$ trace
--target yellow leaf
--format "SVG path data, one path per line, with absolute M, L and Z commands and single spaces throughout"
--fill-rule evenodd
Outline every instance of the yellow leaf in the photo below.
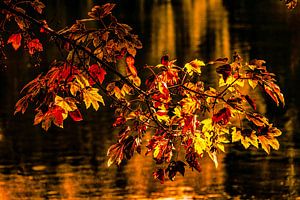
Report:
M 134 84 L 135 85 L 139 87 L 141 84 L 141 79 L 137 76 L 129 76 L 129 78 Z
M 210 152 L 208 153 L 210 157 L 213 161 L 215 165 L 216 169 L 218 166 L 218 162 L 216 152 L 214 152 L 212 153 Z
M 80 84 L 79 84 L 76 82 L 71 82 L 70 85 L 70 91 L 73 96 L 76 96 L 77 92 L 80 91 L 81 91 L 81 87 Z
M 153 157 L 156 158 L 158 155 L 160 151 L 160 147 L 158 144 L 154 149 L 153 153 Z
M 121 89 L 121 91 L 124 97 L 126 94 L 130 94 L 130 93 L 132 90 L 132 88 L 126 84 L 124 84 Z
M 277 128 L 271 126 L 273 125 L 271 123 L 270 127 L 272 127 L 271 129 L 271 132 L 274 137 L 277 137 L 281 135 L 283 133 Z
M 85 103 L 87 109 L 92 105 L 95 110 L 98 110 L 99 106 L 98 102 L 100 102 L 104 105 L 105 105 L 102 97 L 98 92 L 98 89 L 96 88 L 87 88 L 89 89 L 84 89 L 83 92 L 83 99 Z
M 123 99 L 123 96 L 119 87 L 117 86 L 115 86 L 114 89 L 114 93 L 116 97 L 116 98 L 120 100 L 122 97 Z
M 203 123 L 202 132 L 208 132 L 214 129 L 213 125 L 212 124 L 212 119 L 210 118 L 209 118 L 202 120 L 201 123 L 202 125 Z
M 250 143 L 257 148 L 258 148 L 258 139 L 256 135 L 255 136 L 255 132 L 253 132 L 250 137 L 249 140 Z
M 155 113 L 157 118 L 161 123 L 163 121 L 168 122 L 169 120 L 169 115 L 168 115 L 166 110 L 159 110 Z
M 240 80 L 242 79 L 238 80 L 233 84 L 235 84 L 241 87 L 244 87 L 244 80 Z
M 181 107 L 178 106 L 174 108 L 174 112 L 173 113 L 179 118 L 183 117 L 181 115 Z
M 255 89 L 258 83 L 258 81 L 256 80 L 249 79 L 248 81 L 249 85 L 253 88 L 251 89 Z
M 221 151 L 225 152 L 225 148 L 223 144 L 219 143 L 218 142 L 217 146 Z
M 250 145 L 249 140 L 248 142 L 247 138 L 242 138 L 241 141 L 242 146 L 243 145 L 246 150 Z
M 193 97 L 189 97 L 182 99 L 180 102 L 180 103 L 182 106 L 182 111 L 185 113 L 194 113 L 197 108 L 199 108 L 200 105 L 197 99 Z
M 205 139 L 202 138 L 200 134 L 196 134 L 196 137 L 194 137 L 194 146 L 195 152 L 199 154 L 199 155 L 203 153 L 205 150 L 207 146 Z
M 90 86 L 88 79 L 83 75 L 82 74 L 78 74 L 77 76 L 76 74 L 76 80 L 80 87 L 83 89 L 89 86 Z
M 55 101 L 55 105 L 57 105 L 64 109 L 64 110 L 69 112 L 72 111 L 76 110 L 77 108 L 76 104 L 76 100 L 74 98 L 66 97 L 68 98 L 63 98 L 57 95 L 56 94 Z
M 273 149 L 278 150 L 280 145 L 277 139 L 275 138 L 271 138 L 273 139 L 269 139 L 269 144 Z
M 137 115 L 136 114 L 133 110 L 132 112 L 131 112 L 127 115 L 126 120 L 135 119 Z
M 270 147 L 268 141 L 268 139 L 263 136 L 258 136 L 258 140 L 259 140 L 262 146 L 262 147 L 266 152 L 268 155 L 270 152 Z
M 236 142 L 240 140 L 241 140 L 242 136 L 241 135 L 241 131 L 237 131 L 236 128 L 236 127 L 231 128 L 234 130 L 231 132 L 232 136 L 232 142 Z
M 188 63 L 186 63 L 184 67 L 189 75 L 193 75 L 194 72 L 200 74 L 201 74 L 201 67 L 206 65 L 205 64 L 204 62 L 197 59 L 194 60 Z

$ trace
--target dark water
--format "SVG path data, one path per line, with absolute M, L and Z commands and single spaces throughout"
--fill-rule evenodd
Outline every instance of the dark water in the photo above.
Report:
M 0 199 L 67 199 L 71 200 L 84 199 L 300 199 L 300 137 L 298 113 L 300 108 L 300 7 L 293 11 L 287 11 L 280 1 L 270 0 L 152 0 L 121 0 L 116 11 L 121 21 L 132 25 L 144 43 L 144 49 L 136 56 L 140 65 L 149 64 L 157 64 L 164 52 L 177 59 L 179 64 L 197 57 L 206 61 L 218 57 L 231 56 L 234 51 L 238 51 L 244 59 L 261 58 L 266 59 L 270 70 L 278 75 L 279 83 L 285 95 L 287 104 L 284 109 L 277 109 L 265 95 L 257 94 L 258 109 L 267 115 L 284 133 L 280 138 L 281 147 L 279 151 L 274 151 L 268 156 L 262 151 L 246 151 L 240 146 L 230 146 L 220 159 L 220 166 L 216 169 L 211 161 L 204 159 L 202 163 L 202 172 L 198 173 L 188 170 L 185 177 L 178 176 L 174 182 L 168 181 L 163 185 L 153 180 L 151 174 L 155 166 L 150 157 L 137 155 L 121 168 L 106 168 L 106 150 L 115 140 L 115 134 L 111 127 L 112 113 L 108 110 L 103 110 L 97 113 L 91 112 L 86 113 L 85 121 L 77 124 L 67 121 L 64 129 L 53 128 L 46 133 L 39 127 L 32 126 L 33 114 L 31 110 L 23 116 L 12 116 L 14 105 L 18 98 L 20 88 L 38 72 L 38 68 L 30 66 L 28 57 L 12 52 L 8 68 L 0 73 Z M 66 1 L 48 1 L 47 17 L 57 26 L 63 26 L 70 23 L 75 19 L 82 18 L 93 3 L 92 1 Z M 213 73 L 210 78 L 214 79 Z M 13 59 L 18 57 L 23 59 Z

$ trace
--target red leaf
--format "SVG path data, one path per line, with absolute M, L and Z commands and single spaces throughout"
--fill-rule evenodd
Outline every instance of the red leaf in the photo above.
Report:
M 9 38 L 7 43 L 9 43 L 7 44 L 11 43 L 13 48 L 16 50 L 20 47 L 21 43 L 21 41 L 22 37 L 20 33 L 16 34 L 12 34 Z
M 65 113 L 65 110 L 58 106 L 56 106 L 51 110 L 47 112 L 50 114 L 49 116 L 53 115 L 52 116 L 54 117 L 53 122 L 56 126 L 62 127 L 63 123 L 63 113 Z
M 216 71 L 217 73 L 222 74 L 224 82 L 226 82 L 227 78 L 231 75 L 232 69 L 231 70 L 231 65 L 227 64 L 224 65 L 220 66 L 216 69 Z
M 169 56 L 167 55 L 165 55 L 161 57 L 161 64 L 165 66 L 168 66 L 169 62 Z
M 193 120 L 193 116 L 186 116 L 184 119 L 184 125 L 182 129 L 182 134 L 184 135 L 188 130 L 193 128 L 193 122 L 192 124 Z
M 79 110 L 77 108 L 76 110 L 69 112 L 70 117 L 75 121 L 82 121 L 83 119 L 81 114 Z
M 97 64 L 94 64 L 90 66 L 88 70 L 89 70 L 90 75 L 94 78 L 97 78 L 99 80 L 100 84 L 102 84 L 105 78 L 106 73 L 107 75 L 106 71 Z M 91 78 L 90 77 L 89 82 L 92 86 L 93 85 L 95 84 L 94 80 Z
M 121 49 L 120 54 L 117 55 L 116 58 L 117 59 L 119 60 L 123 58 L 127 51 L 127 49 L 125 47 Z
M 39 40 L 40 39 L 35 39 L 31 40 L 30 42 L 28 42 L 27 46 L 29 50 L 29 54 L 31 54 L 31 55 L 35 53 L 37 51 L 41 51 L 39 52 L 43 51 L 43 47 Z
M 231 116 L 231 112 L 229 108 L 224 108 L 220 110 L 219 111 L 219 112 L 213 115 L 212 119 L 215 123 L 219 123 L 224 124 L 224 125 L 228 123 Z

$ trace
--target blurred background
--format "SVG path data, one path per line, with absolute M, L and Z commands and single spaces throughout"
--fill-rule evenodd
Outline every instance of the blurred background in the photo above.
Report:
M 142 75 L 144 64 L 154 65 L 160 62 L 160 57 L 167 53 L 178 60 L 179 65 L 196 58 L 207 61 L 222 57 L 230 57 L 235 50 L 247 61 L 254 58 L 265 59 L 269 70 L 278 75 L 279 84 L 286 98 L 286 107 L 279 108 L 266 96 L 255 90 L 255 97 L 259 110 L 284 132 L 279 138 L 281 146 L 279 151 L 272 151 L 268 157 L 262 150 L 246 150 L 240 145 L 229 145 L 220 159 L 219 168 L 215 168 L 211 160 L 203 158 L 201 174 L 187 169 L 185 178 L 178 174 L 174 182 L 168 181 L 163 185 L 153 180 L 152 175 L 155 165 L 150 156 L 138 155 L 119 168 L 114 166 L 107 169 L 106 151 L 116 140 L 116 134 L 111 127 L 113 114 L 107 107 L 98 112 L 88 111 L 83 122 L 77 123 L 67 120 L 64 129 L 52 128 L 46 133 L 38 126 L 33 126 L 33 110 L 28 110 L 25 115 L 13 115 L 14 105 L 18 99 L 20 89 L 38 73 L 40 69 L 30 64 L 30 58 L 20 51 L 11 53 L 7 68 L 1 68 L 0 73 L 0 200 L 21 199 L 66 199 L 70 200 L 89 199 L 300 199 L 300 137 L 298 113 L 300 108 L 300 5 L 290 12 L 280 0 L 115 0 L 116 5 L 115 14 L 121 22 L 129 24 L 142 41 L 143 49 L 138 51 L 136 65 Z M 55 26 L 62 27 L 72 24 L 74 20 L 86 17 L 87 11 L 95 4 L 101 4 L 108 1 L 53 0 L 45 2 L 47 20 Z M 217 77 L 213 69 L 208 69 L 206 80 L 215 81 Z M 51 57 L 51 50 L 47 50 L 47 59 Z

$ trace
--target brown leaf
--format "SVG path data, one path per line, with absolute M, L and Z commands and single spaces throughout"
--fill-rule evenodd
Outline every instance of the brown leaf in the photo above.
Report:
M 243 97 L 249 104 L 255 111 L 256 109 L 256 104 L 252 98 L 248 95 L 243 95 Z
M 154 179 L 155 179 L 159 180 L 162 185 L 164 183 L 165 175 L 165 170 L 160 168 L 158 169 L 154 172 L 153 171 L 153 175 Z
M 208 62 L 208 64 L 227 64 L 229 59 L 226 57 L 224 58 L 219 58 L 213 61 Z
M 217 67 L 216 72 L 220 74 L 222 74 L 224 82 L 226 82 L 227 78 L 231 75 L 232 70 L 231 65 L 227 64 Z
M 43 10 L 45 7 L 45 5 L 41 2 L 38 0 L 34 0 L 36 1 L 31 2 L 31 4 L 36 11 L 41 14 Z

